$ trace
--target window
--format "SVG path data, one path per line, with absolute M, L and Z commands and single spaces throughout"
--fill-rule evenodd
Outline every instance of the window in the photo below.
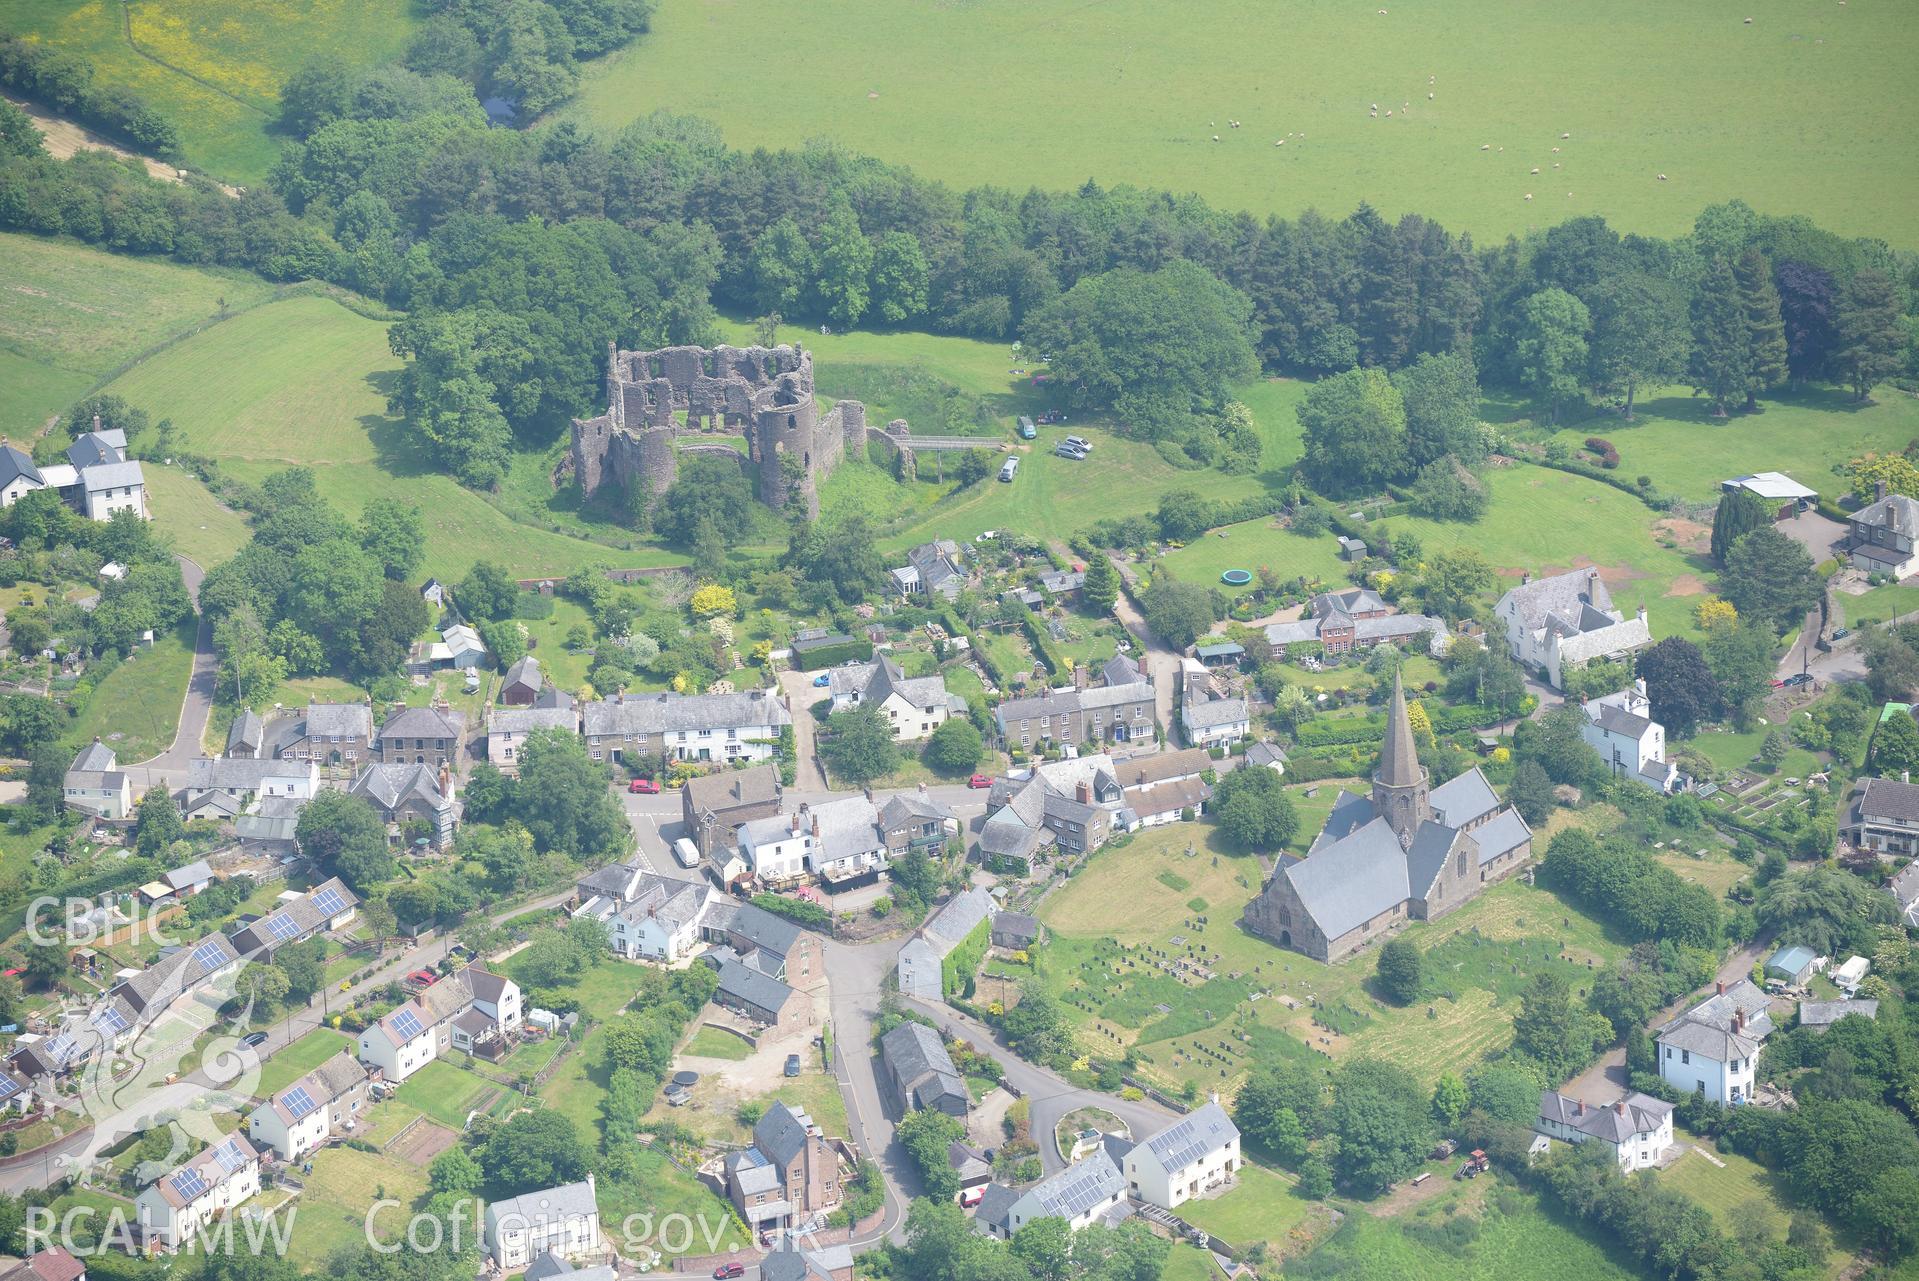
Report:
M 1681 1064 L 1690 1064 L 1690 1051 L 1681 1049 Z

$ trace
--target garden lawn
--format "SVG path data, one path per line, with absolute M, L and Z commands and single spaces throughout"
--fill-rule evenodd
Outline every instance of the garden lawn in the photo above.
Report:
M 174 549 L 206 569 L 212 569 L 230 559 L 250 539 L 251 531 L 244 515 L 222 504 L 198 478 L 184 469 L 149 461 L 142 466 L 156 530 L 171 537 Z
M 1703 731 L 1682 743 L 1703 755 L 1722 771 L 1739 769 L 1777 778 L 1804 777 L 1823 768 L 1824 762 L 1818 754 L 1793 744 L 1777 770 L 1769 770 L 1757 763 L 1757 756 L 1768 731 L 1785 727 L 1761 725 L 1749 731 L 1713 730 Z
M 1145 1076 L 1175 1089 L 1188 1083 L 1230 1095 L 1259 1062 L 1280 1059 L 1323 1063 L 1355 1052 L 1387 1057 L 1429 1081 L 1507 1045 L 1520 991 L 1536 972 L 1553 969 L 1576 985 L 1626 951 L 1599 924 L 1546 891 L 1514 879 L 1493 887 L 1436 923 L 1415 923 L 1404 932 L 1426 952 L 1428 982 L 1420 1000 L 1403 1009 L 1380 1002 L 1368 990 L 1377 954 L 1372 950 L 1330 967 L 1243 932 L 1237 921 L 1262 882 L 1256 861 L 1209 845 L 1210 827 L 1175 825 L 1142 832 L 1124 846 L 1103 849 L 1040 909 L 1053 938 L 1037 955 L 1039 978 L 1066 1006 L 1084 1050 L 1115 1057 L 1131 1047 Z M 1338 787 L 1327 783 L 1302 821 L 1308 843 Z M 1167 968 L 1172 957 L 1191 961 L 1190 968 Z
M 1596 480 L 1539 466 L 1517 465 L 1488 473 L 1491 502 L 1485 516 L 1476 523 L 1440 523 L 1409 516 L 1394 516 L 1371 527 L 1376 531 L 1410 530 L 1420 538 L 1425 554 L 1460 548 L 1476 551 L 1501 575 L 1493 594 L 1517 584 L 1523 570 L 1540 577 L 1576 568 L 1598 566 L 1617 608 L 1628 613 L 1645 604 L 1654 637 L 1695 633 L 1692 613 L 1713 571 L 1705 555 L 1691 556 L 1658 544 L 1652 526 L 1659 517 L 1637 499 Z
M 1886 386 L 1878 391 L 1876 404 L 1860 405 L 1845 389 L 1820 387 L 1784 392 L 1760 402 L 1764 412 L 1714 419 L 1707 404 L 1680 387 L 1658 389 L 1636 405 L 1636 422 L 1628 425 L 1614 415 L 1596 413 L 1581 424 L 1558 432 L 1556 437 L 1577 450 L 1589 435 L 1611 440 L 1620 455 L 1619 475 L 1628 479 L 1651 474 L 1657 488 L 1695 502 L 1716 501 L 1723 480 L 1760 471 L 1780 471 L 1826 496 L 1836 497 L 1850 488 L 1831 468 L 1866 452 L 1898 452 L 1919 434 L 1919 400 Z
M 0 232 L 0 432 L 19 440 L 34 435 L 49 416 L 62 411 L 99 379 L 164 340 L 220 313 L 221 300 L 237 309 L 271 296 L 272 287 L 257 277 L 236 271 L 190 268 L 158 260 L 104 252 L 66 241 Z M 17 8 L 45 8 L 26 0 L 0 0 L 0 30 L 20 30 L 9 22 Z
M 1188 1201 L 1181 1206 L 1179 1216 L 1236 1247 L 1247 1247 L 1263 1240 L 1277 1249 L 1284 1245 L 1288 1232 L 1311 1214 L 1314 1203 L 1293 1194 L 1294 1179 L 1249 1162 L 1242 1164 L 1236 1187 L 1218 1197 Z
M 682 1056 L 688 1056 L 735 1060 L 743 1060 L 752 1053 L 752 1047 L 739 1037 L 715 1028 L 702 1026 L 681 1050 Z
M 1919 54 L 1919 34 L 1897 6 L 1808 7 L 1785 0 L 1755 0 L 1735 11 L 1625 0 L 1600 12 L 1466 0 L 1449 6 L 1299 5 L 1264 11 L 1222 0 L 1192 0 L 1173 21 L 1152 1 L 986 0 L 955 6 L 901 6 L 880 0 L 825 0 L 799 17 L 773 0 L 698 0 L 660 7 L 649 35 L 591 67 L 569 115 L 611 131 L 660 108 L 713 118 L 734 147 L 795 147 L 821 137 L 961 187 L 1073 189 L 1086 180 L 1197 192 L 1225 210 L 1342 215 L 1366 199 L 1391 219 L 1409 210 L 1474 233 L 1482 245 L 1575 215 L 1602 213 L 1623 229 L 1671 235 L 1688 230 L 1702 205 L 1741 196 L 1771 212 L 1805 212 L 1837 230 L 1909 246 L 1915 241 L 1912 175 L 1899 125 L 1919 101 L 1907 70 Z M 736 73 L 742 31 L 780 31 L 783 55 L 744 78 Z M 1277 45 L 1296 52 L 1280 74 L 1271 58 Z M 1870 120 L 1842 105 L 1849 100 L 1878 104 Z M 1636 73 L 1622 89 L 1615 72 L 1625 65 Z M 1558 161 L 1564 171 L 1528 176 Z
M 1220 590 L 1231 598 L 1258 589 L 1257 570 L 1268 566 L 1286 580 L 1303 577 L 1309 585 L 1320 582 L 1335 588 L 1346 586 L 1345 563 L 1340 560 L 1334 535 L 1329 532 L 1309 538 L 1279 527 L 1271 516 L 1207 531 L 1184 547 L 1164 555 L 1157 563 L 1184 581 Z M 1220 576 L 1227 569 L 1243 569 L 1256 574 L 1252 583 L 1237 587 L 1223 583 Z
M 651 971 L 637 963 L 608 959 L 587 970 L 579 980 L 560 989 L 578 999 L 582 1011 L 591 1018 L 603 1022 L 623 1010 L 632 999 L 651 982 Z M 528 986 L 509 958 L 505 966 L 509 975 L 524 986 Z
M 464 1130 L 470 1112 L 483 1109 L 503 1087 L 444 1061 L 433 1060 L 409 1076 L 395 1096 L 400 1102 L 417 1109 L 457 1130 Z
M 597 1201 L 604 1230 L 624 1247 L 629 1233 L 641 1234 L 651 1225 L 651 1233 L 638 1243 L 661 1251 L 670 1258 L 723 1252 L 748 1246 L 751 1241 L 730 1205 L 656 1151 L 642 1148 L 637 1155 L 638 1178 L 631 1182 L 602 1179 L 597 1182 Z
M 191 669 L 198 619 L 188 618 L 171 631 L 158 634 L 151 649 L 138 650 L 102 678 L 70 734 L 71 741 L 84 744 L 97 736 L 113 747 L 123 765 L 141 762 L 167 749 L 175 736 Z
M 1888 622 L 1919 611 L 1919 584 L 1887 584 L 1857 596 L 1834 592 L 1833 598 L 1839 606 L 1845 624 L 1857 629 L 1874 622 Z
M 368 1205 L 378 1195 L 400 1202 L 400 1208 L 388 1207 L 373 1225 L 383 1240 L 394 1240 L 404 1232 L 409 1210 L 425 1196 L 428 1187 L 426 1169 L 343 1146 L 331 1146 L 313 1155 L 313 1173 L 303 1176 L 305 1187 L 297 1207 L 288 1257 L 308 1271 L 317 1271 L 333 1251 L 364 1246 Z
M 520 576 L 563 574 L 577 565 L 598 562 L 632 565 L 671 563 L 679 558 L 651 547 L 627 553 L 518 523 L 482 497 L 435 470 L 384 407 L 401 363 L 387 347 L 386 326 L 320 296 L 283 299 L 227 320 L 144 361 L 106 387 L 159 418 L 172 418 L 186 447 L 213 457 L 236 478 L 254 482 L 294 464 L 314 468 L 322 495 L 351 519 L 373 498 L 393 498 L 423 513 L 427 544 L 422 573 L 456 581 L 480 558 L 494 560 Z
M 1792 1214 L 1773 1175 L 1748 1158 L 1722 1150 L 1683 1131 L 1675 1131 L 1675 1142 L 1688 1150 L 1656 1177 L 1662 1185 L 1683 1193 L 1710 1211 L 1721 1230 L 1742 1237 L 1755 1225 L 1776 1238 L 1784 1236 Z M 1703 1152 L 1709 1152 L 1724 1166 L 1716 1165 Z
M 30 36 L 86 58 L 93 64 L 97 87 L 127 90 L 139 96 L 179 127 L 187 163 L 238 183 L 263 180 L 278 154 L 279 142 L 268 129 L 277 114 L 280 88 L 293 73 L 314 62 L 355 69 L 391 60 L 403 50 L 425 14 L 401 0 L 137 0 L 123 7 L 94 0 L 0 0 L 0 30 Z
M 316 1028 L 275 1054 L 262 1065 L 260 1080 L 256 1089 L 256 1097 L 265 1099 L 280 1091 L 297 1079 L 343 1051 L 354 1048 L 353 1037 L 329 1028 Z

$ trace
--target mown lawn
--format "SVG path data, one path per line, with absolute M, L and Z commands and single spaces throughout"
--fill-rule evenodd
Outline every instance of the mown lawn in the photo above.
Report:
M 739 1037 L 715 1028 L 701 1027 L 681 1050 L 683 1056 L 736 1060 L 743 1060 L 752 1053 L 752 1047 Z
M 1200 193 L 1222 209 L 1341 216 L 1366 199 L 1391 219 L 1415 211 L 1489 243 L 1576 215 L 1603 214 L 1623 229 L 1672 235 L 1688 231 L 1702 206 L 1740 196 L 1769 212 L 1804 212 L 1839 231 L 1913 243 L 1913 190 L 1901 120 L 1917 102 L 1908 69 L 1919 54 L 1919 36 L 1898 6 L 1807 7 L 1787 0 L 1757 0 L 1734 11 L 1627 0 L 1601 10 L 1513 6 L 1478 0 L 1443 6 L 1301 5 L 1263 11 L 1221 0 L 1192 0 L 1172 22 L 1152 0 L 1117 0 L 1092 7 L 1069 0 L 984 0 L 946 7 L 898 6 L 879 0 L 824 0 L 800 22 L 774 0 L 703 0 L 660 7 L 651 34 L 590 68 L 569 115 L 612 130 L 659 108 L 712 118 L 734 147 L 794 147 L 819 137 L 962 187 L 1071 189 L 1088 180 Z M 780 30 L 785 55 L 748 78 L 734 74 L 741 31 Z M 1881 105 L 1869 120 L 1844 105 L 1851 100 Z M 1274 48 L 1294 51 L 1279 71 Z
M 457 1130 L 463 1130 L 470 1112 L 481 1108 L 504 1088 L 444 1061 L 434 1060 L 408 1077 L 394 1098 Z
M 426 1169 L 392 1159 L 336 1145 L 314 1155 L 312 1174 L 303 1176 L 306 1186 L 298 1205 L 288 1257 L 308 1271 L 317 1271 L 333 1251 L 361 1247 L 366 1243 L 369 1204 L 379 1197 L 401 1202 L 401 1208 L 386 1207 L 371 1225 L 382 1241 L 393 1242 L 403 1239 L 409 1212 L 427 1193 Z
M 1683 1131 L 1675 1131 L 1675 1142 L 1688 1150 L 1657 1176 L 1660 1183 L 1689 1197 L 1711 1211 L 1721 1230 L 1742 1236 L 1755 1225 L 1774 1236 L 1783 1238 L 1792 1215 L 1772 1174 L 1748 1158 L 1722 1150 Z M 1724 1165 L 1716 1165 L 1702 1153 L 1709 1152 Z
M 1258 589 L 1257 570 L 1268 566 L 1284 580 L 1303 578 L 1310 584 L 1318 580 L 1335 589 L 1346 586 L 1345 563 L 1341 561 L 1331 532 L 1312 537 L 1300 536 L 1276 524 L 1274 518 L 1266 517 L 1208 531 L 1184 547 L 1168 553 L 1154 562 L 1185 581 L 1220 590 L 1231 598 Z M 1254 582 L 1237 587 L 1222 583 L 1220 576 L 1227 569 L 1245 569 L 1255 574 Z
M 121 7 L 96 0 L 0 0 L 0 29 L 44 41 L 92 62 L 97 87 L 131 90 L 179 127 L 187 163 L 235 182 L 263 181 L 278 153 L 279 141 L 268 129 L 278 112 L 279 91 L 289 76 L 313 61 L 358 68 L 388 61 L 403 50 L 424 15 L 413 6 L 397 0 L 150 0 Z
M 1237 1186 L 1216 1198 L 1187 1201 L 1179 1208 L 1180 1217 L 1237 1247 L 1248 1247 L 1262 1240 L 1278 1248 L 1286 1242 L 1288 1232 L 1311 1213 L 1314 1203 L 1293 1194 L 1294 1179 L 1248 1162 L 1240 1170 Z
M 98 736 L 114 749 L 122 766 L 143 761 L 166 749 L 175 735 L 192 665 L 197 619 L 188 618 L 170 632 L 159 634 L 152 648 L 138 651 L 112 670 L 99 683 L 82 715 L 75 721 L 69 736 L 74 743 L 85 743 Z
M 148 461 L 143 468 L 155 528 L 171 537 L 174 549 L 209 570 L 229 560 L 249 539 L 252 533 L 244 515 L 220 503 L 198 478 L 184 469 Z
M 263 1064 L 256 1094 L 261 1098 L 269 1097 L 344 1050 L 355 1049 L 354 1039 L 343 1033 L 329 1028 L 317 1028 L 275 1054 Z

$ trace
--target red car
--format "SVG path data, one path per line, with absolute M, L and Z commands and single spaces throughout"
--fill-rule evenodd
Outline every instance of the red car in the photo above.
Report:
M 648 794 L 659 794 L 660 786 L 655 780 L 648 778 L 635 778 L 629 782 L 629 793 Z
M 975 1208 L 983 1202 L 985 1189 L 983 1186 L 963 1190 L 958 1201 L 962 1208 Z
M 744 1265 L 736 1262 L 721 1265 L 714 1268 L 712 1275 L 717 1281 L 722 1281 L 726 1279 L 743 1277 L 745 1273 Z
M 982 774 L 973 774 L 968 780 L 968 787 L 972 789 L 989 789 L 992 785 L 993 780 L 989 776 Z
M 412 981 L 424 986 L 430 986 L 439 981 L 440 976 L 429 970 L 422 969 L 413 972 L 407 977 Z

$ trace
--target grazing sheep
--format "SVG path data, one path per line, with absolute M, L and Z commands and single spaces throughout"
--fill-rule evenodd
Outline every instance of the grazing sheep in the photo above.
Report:
M 1524 200 L 1529 202 L 1533 200 L 1534 198 L 1532 193 L 1525 193 Z
M 1285 145 L 1285 139 L 1281 139 L 1276 141 L 1274 145 L 1277 147 L 1281 147 Z
M 1663 182 L 1668 181 L 1667 175 L 1662 172 L 1656 175 L 1656 180 Z
M 1562 140 L 1570 139 L 1570 132 L 1563 132 L 1560 136 Z
M 1491 150 L 1491 144 L 1482 144 L 1480 149 L 1482 152 Z
M 1551 167 L 1556 170 L 1562 166 L 1556 161 Z
M 1219 135 L 1215 134 L 1212 136 L 1212 140 L 1217 143 L 1221 140 Z
M 1553 154 L 1560 154 L 1561 148 L 1557 147 L 1553 147 L 1551 150 Z
M 1390 118 L 1393 116 L 1393 112 L 1390 108 L 1384 113 L 1386 118 Z
M 1744 18 L 1744 25 L 1753 25 L 1754 20 L 1751 16 Z
M 1540 174 L 1540 169 L 1537 167 L 1533 167 L 1531 170 L 1531 174 L 1536 175 Z
M 1435 94 L 1429 91 L 1428 96 L 1429 101 L 1435 99 Z

